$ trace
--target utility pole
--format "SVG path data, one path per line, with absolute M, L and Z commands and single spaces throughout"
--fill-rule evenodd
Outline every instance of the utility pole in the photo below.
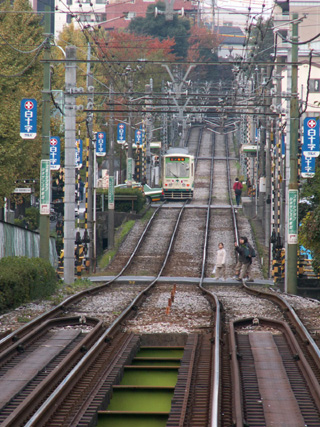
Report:
M 299 113 L 297 86 L 298 74 L 298 44 L 294 44 L 298 42 L 298 14 L 293 14 L 292 18 L 294 22 L 292 24 L 292 71 L 291 90 L 290 113 L 290 175 L 287 195 L 288 199 L 288 218 L 287 241 L 287 269 L 285 277 L 286 284 L 285 289 L 288 293 L 297 294 L 297 261 L 298 239 L 298 184 L 297 180 L 298 166 L 297 158 L 298 150 Z
M 266 124 L 266 164 L 266 183 L 265 214 L 265 246 L 269 248 L 271 233 L 271 152 L 270 129 L 270 123 L 267 117 Z M 269 258 L 268 275 L 269 273 L 270 260 Z
M 95 271 L 94 249 L 96 242 L 93 241 L 93 198 L 94 176 L 94 165 L 95 159 L 92 140 L 93 140 L 93 115 L 92 111 L 91 111 L 87 113 L 87 129 L 88 133 L 87 148 L 89 150 L 88 155 L 88 168 L 87 175 L 88 173 L 87 203 L 86 210 L 88 230 L 89 242 L 89 252 L 88 256 L 90 264 L 90 270 L 93 268 Z M 93 77 L 91 71 L 91 66 L 90 62 L 91 56 L 91 46 L 88 42 L 88 48 L 87 57 L 88 61 L 87 66 L 87 89 L 90 94 L 88 95 L 87 100 L 87 110 L 93 110 L 93 100 L 94 102 L 93 93 L 94 88 L 93 85 Z
M 115 206 L 114 197 L 114 146 L 113 123 L 114 119 L 113 115 L 113 111 L 110 112 L 109 129 L 109 178 L 108 201 L 108 249 L 112 249 L 114 246 L 114 210 Z M 110 100 L 111 110 L 113 110 L 113 89 L 111 84 L 110 86 L 110 94 L 109 98 Z
M 75 152 L 76 130 L 76 104 L 75 100 L 76 84 L 76 62 L 72 62 L 76 57 L 76 46 L 66 46 L 66 59 L 71 61 L 66 63 L 65 84 L 65 169 L 65 183 L 64 206 L 64 279 L 65 283 L 70 284 L 74 282 L 74 266 L 75 262 L 74 257 L 75 233 Z
M 44 85 L 42 93 L 43 104 L 42 123 L 42 160 L 43 160 L 42 164 L 48 163 L 50 158 L 50 103 L 51 97 L 50 93 L 51 89 L 50 74 L 50 37 L 52 37 L 51 28 L 51 8 L 47 4 L 45 7 L 45 32 L 44 36 L 47 38 L 44 50 L 44 80 L 43 78 Z M 41 258 L 49 260 L 50 256 L 49 244 L 50 238 L 50 208 L 48 213 L 40 215 L 40 222 L 39 226 L 40 232 L 40 249 L 39 253 Z M 50 168 L 48 172 L 49 185 L 49 189 L 51 189 Z M 49 191 L 49 207 L 51 200 L 51 191 Z M 41 165 L 41 173 L 43 168 Z
M 150 145 L 152 137 L 152 115 L 149 111 L 146 115 L 146 177 L 147 183 L 151 186 L 152 186 L 151 177 L 152 176 L 151 171 L 151 150 Z M 150 79 L 150 84 L 145 85 L 146 93 L 148 93 L 147 98 L 146 96 L 145 104 L 150 107 L 152 103 L 151 95 L 152 93 L 152 79 Z
M 186 85 L 186 80 L 190 72 L 194 67 L 194 65 L 190 65 L 187 70 L 180 83 L 178 83 L 176 79 L 173 75 L 168 65 L 163 65 L 166 69 L 172 81 L 173 93 L 169 90 L 168 94 L 172 99 L 176 106 L 178 111 L 178 118 L 180 122 L 181 120 L 182 126 L 182 132 L 179 144 L 180 148 L 184 146 L 184 142 L 186 129 L 186 117 L 184 116 L 185 110 L 191 98 L 186 96 L 188 95 L 187 89 L 185 93 L 186 98 L 185 102 L 183 106 L 179 104 L 178 100 L 180 100 L 182 95 L 182 88 L 185 83 Z M 173 139 L 171 137 L 171 142 Z
M 127 160 L 127 186 L 130 187 L 132 186 L 133 176 L 133 159 L 132 138 L 132 119 L 131 104 L 131 100 L 133 89 L 133 80 L 129 70 L 129 103 L 128 101 L 129 111 L 128 121 L 127 138 L 128 147 Z

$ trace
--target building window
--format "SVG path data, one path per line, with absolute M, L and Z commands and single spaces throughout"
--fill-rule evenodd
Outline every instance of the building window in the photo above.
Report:
M 279 37 L 282 43 L 287 43 L 286 40 L 288 36 L 288 30 L 284 29 L 280 29 L 279 31 L 278 29 Z
M 127 20 L 131 20 L 136 17 L 136 13 L 134 12 L 124 12 L 124 16 L 125 14 L 124 19 Z
M 69 25 L 72 21 L 72 15 L 71 14 L 67 14 L 67 21 L 66 21 Z
M 72 0 L 67 0 L 67 5 L 72 5 Z
M 81 22 L 90 22 L 91 20 L 91 16 L 87 14 L 82 14 L 84 15 L 79 15 L 78 20 Z
M 96 22 L 103 22 L 107 20 L 106 15 L 105 13 L 101 14 L 96 15 Z
M 315 93 L 316 93 L 320 92 L 320 79 L 310 79 L 309 84 L 309 91 Z

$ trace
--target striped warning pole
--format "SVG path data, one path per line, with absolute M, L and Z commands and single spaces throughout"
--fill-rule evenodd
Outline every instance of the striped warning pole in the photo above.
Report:
M 141 150 L 139 145 L 137 142 L 136 154 L 135 171 L 135 178 L 136 182 L 140 182 L 141 180 Z
M 271 149 L 271 228 L 272 232 L 270 240 L 271 245 L 272 261 L 272 276 L 275 283 L 279 276 L 279 262 L 276 258 L 276 242 L 277 240 L 275 226 L 276 221 L 275 220 L 276 191 L 275 178 L 276 163 L 274 147 L 275 147 L 275 132 L 273 127 L 270 135 L 272 151 Z
M 144 182 L 146 179 L 146 137 L 147 139 L 146 131 L 146 127 L 144 122 L 143 125 L 143 130 L 142 134 L 143 136 L 141 150 L 141 182 Z
M 85 221 L 84 226 L 84 233 L 83 240 L 84 246 L 85 264 L 85 268 L 88 273 L 90 269 L 90 259 L 88 256 L 88 243 L 90 242 L 88 230 L 88 197 L 89 175 L 89 159 L 90 139 L 86 137 L 86 159 L 85 180 L 85 213 L 84 217 Z

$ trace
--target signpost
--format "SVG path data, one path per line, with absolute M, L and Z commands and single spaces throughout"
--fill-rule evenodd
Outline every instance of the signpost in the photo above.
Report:
M 320 153 L 319 142 L 319 120 L 312 118 L 308 117 L 304 119 L 304 136 L 302 150 L 302 155 L 310 157 L 318 157 Z
M 40 181 L 40 214 L 43 215 L 49 215 L 50 213 L 50 201 L 51 197 L 50 190 L 51 186 L 50 185 L 50 160 L 41 160 Z
M 61 146 L 60 141 L 60 137 L 51 137 L 50 140 L 50 169 L 53 170 L 59 170 L 60 168 L 60 148 Z
M 142 140 L 142 131 L 140 130 L 136 130 L 135 133 L 135 143 L 138 147 L 139 146 L 141 145 L 143 141 Z
M 109 176 L 109 181 L 108 198 L 108 209 L 114 209 L 114 176 Z
M 301 159 L 301 177 L 306 178 L 310 178 L 314 177 L 315 173 L 315 162 L 316 159 L 317 158 L 302 154 Z
M 82 166 L 83 148 L 83 142 L 81 139 L 77 139 L 75 145 L 75 167 L 77 168 L 81 168 Z
M 99 156 L 105 156 L 106 154 L 106 133 L 104 132 L 98 132 L 96 136 L 96 155 Z
M 34 99 L 22 99 L 20 109 L 20 136 L 24 139 L 34 139 L 37 134 L 37 101 Z
M 13 192 L 17 194 L 31 194 L 32 192 L 32 188 L 28 187 L 24 188 L 15 188 L 15 190 Z
M 124 144 L 126 141 L 126 124 L 122 123 L 119 123 L 117 127 L 117 143 L 122 144 Z
M 298 242 L 298 190 L 289 190 L 289 213 L 288 234 L 288 243 L 291 244 L 297 244 Z

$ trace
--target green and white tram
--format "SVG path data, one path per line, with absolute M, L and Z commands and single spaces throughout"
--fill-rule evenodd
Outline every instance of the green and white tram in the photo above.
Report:
M 162 182 L 164 198 L 168 200 L 177 199 L 190 199 L 193 197 L 194 185 L 194 156 L 188 154 L 188 150 L 183 148 L 170 148 L 163 157 L 162 178 Z

